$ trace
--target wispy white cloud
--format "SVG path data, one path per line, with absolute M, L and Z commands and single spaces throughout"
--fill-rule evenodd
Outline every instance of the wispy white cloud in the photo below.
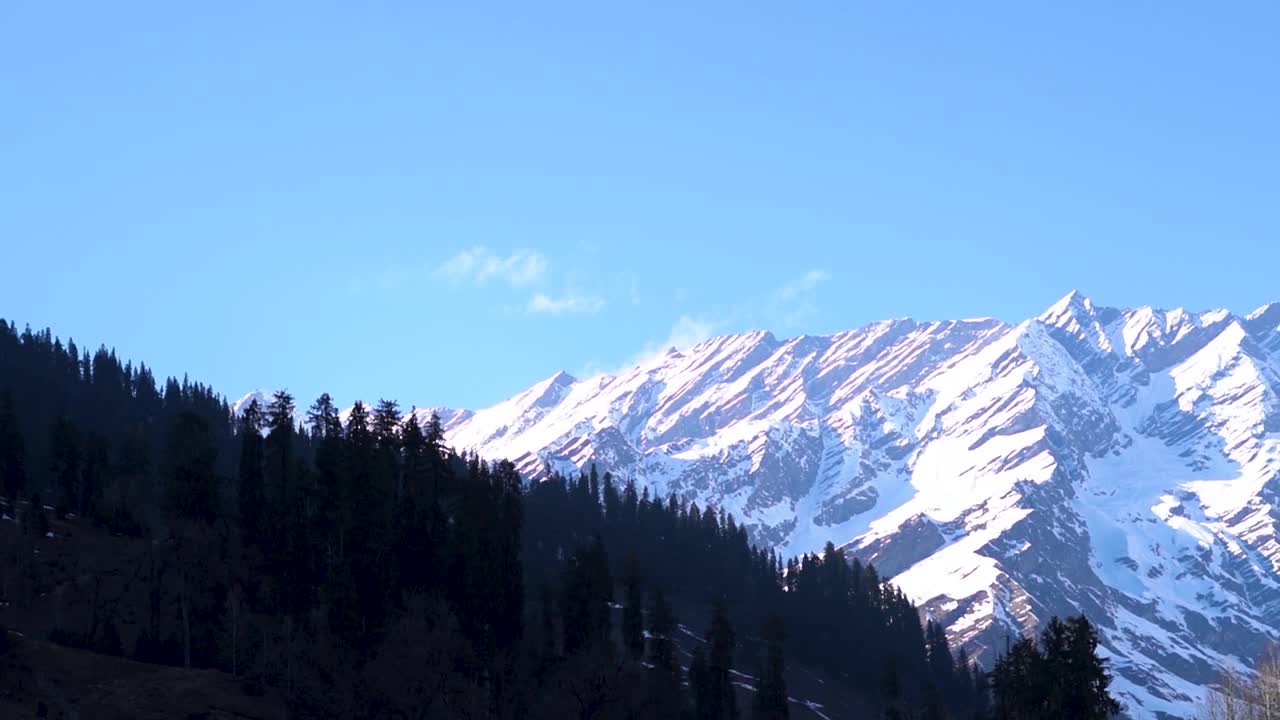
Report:
M 611 367 L 602 363 L 590 363 L 578 372 L 578 377 L 589 377 L 603 374 L 618 375 L 638 365 L 642 365 L 663 355 L 672 349 L 683 350 L 713 337 L 723 323 L 700 317 L 683 315 L 675 321 L 664 339 L 647 343 L 640 351 L 629 357 L 620 365 Z
M 560 296 L 553 296 L 543 293 L 536 293 L 529 300 L 526 306 L 526 311 L 535 314 L 560 315 L 565 314 L 594 314 L 602 310 L 605 305 L 605 300 L 600 297 L 582 294 L 572 291 Z
M 785 301 L 793 300 L 813 290 L 821 284 L 830 279 L 830 273 L 820 269 L 815 269 L 807 272 L 803 275 L 781 287 L 777 293 L 778 300 Z
M 766 308 L 766 315 L 771 323 L 775 323 L 780 327 L 791 328 L 801 326 L 819 310 L 813 296 L 818 287 L 832 278 L 830 273 L 821 269 L 813 269 L 788 282 L 776 290 L 768 300 Z
M 512 287 L 525 287 L 538 281 L 546 275 L 549 263 L 541 253 L 525 249 L 516 250 L 505 256 L 497 254 L 483 246 L 476 246 L 459 252 L 436 268 L 436 274 L 456 282 L 470 282 L 481 285 L 493 280 L 502 282 Z
M 633 273 L 630 278 L 630 301 L 633 306 L 637 306 L 641 304 L 641 297 L 639 287 L 639 277 Z
M 671 348 L 680 349 L 685 349 L 711 338 L 714 334 L 718 324 L 704 318 L 682 315 L 673 325 L 666 339 L 658 345 L 658 351 L 663 352 Z

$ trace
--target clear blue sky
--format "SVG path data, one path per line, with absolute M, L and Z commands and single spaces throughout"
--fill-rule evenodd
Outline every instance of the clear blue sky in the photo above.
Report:
M 614 368 L 670 340 L 762 327 L 781 335 L 840 330 L 885 317 L 1030 317 L 1076 286 L 1103 304 L 1251 308 L 1280 296 L 1280 2 L 892 3 L 842 2 L 322 3 L 102 3 L 6 2 L 0 11 L 0 315 L 143 359 L 162 373 L 189 373 L 232 397 L 255 387 L 289 387 L 305 403 L 326 388 L 342 403 L 388 395 L 408 404 L 488 405 L 561 368 L 575 372 Z

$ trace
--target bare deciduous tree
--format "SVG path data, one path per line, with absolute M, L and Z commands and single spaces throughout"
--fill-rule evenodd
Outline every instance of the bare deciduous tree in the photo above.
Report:
M 1280 648 L 1273 646 L 1258 663 L 1255 676 L 1251 677 L 1232 671 L 1226 672 L 1211 692 L 1202 716 L 1206 720 L 1280 720 Z

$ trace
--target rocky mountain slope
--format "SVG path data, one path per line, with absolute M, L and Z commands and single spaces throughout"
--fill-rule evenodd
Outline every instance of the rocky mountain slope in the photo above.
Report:
M 551 467 L 572 471 L 593 461 L 656 492 L 723 506 L 748 525 L 755 539 L 791 554 L 817 550 L 831 540 L 872 561 L 985 662 L 1010 634 L 1029 630 L 1051 615 L 1084 611 L 1101 625 L 1120 696 L 1136 717 L 1189 717 L 1221 667 L 1246 668 L 1280 628 L 1280 303 L 1239 318 L 1230 312 L 1105 308 L 1074 292 L 1035 318 L 1013 325 L 990 319 L 921 323 L 907 319 L 884 321 L 835 335 L 779 339 L 766 332 L 724 336 L 653 358 L 621 374 L 578 380 L 562 372 L 487 410 L 440 412 L 452 445 L 511 460 L 534 479 Z

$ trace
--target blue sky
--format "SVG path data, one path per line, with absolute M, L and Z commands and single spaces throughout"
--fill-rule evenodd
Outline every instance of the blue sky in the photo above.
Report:
M 143 359 L 163 373 L 188 373 L 233 396 L 256 387 L 288 387 L 306 401 L 327 389 L 341 402 L 387 396 L 408 404 L 488 405 L 561 368 L 576 372 L 618 367 L 648 350 L 714 333 L 767 327 L 780 336 L 847 329 L 882 317 L 1030 317 L 1076 286 L 1103 304 L 1249 308 L 1280 297 L 1280 43 L 1280 3 L 882 3 L 818 2 L 483 3 L 4 3 L 0 18 L 0 315 Z

